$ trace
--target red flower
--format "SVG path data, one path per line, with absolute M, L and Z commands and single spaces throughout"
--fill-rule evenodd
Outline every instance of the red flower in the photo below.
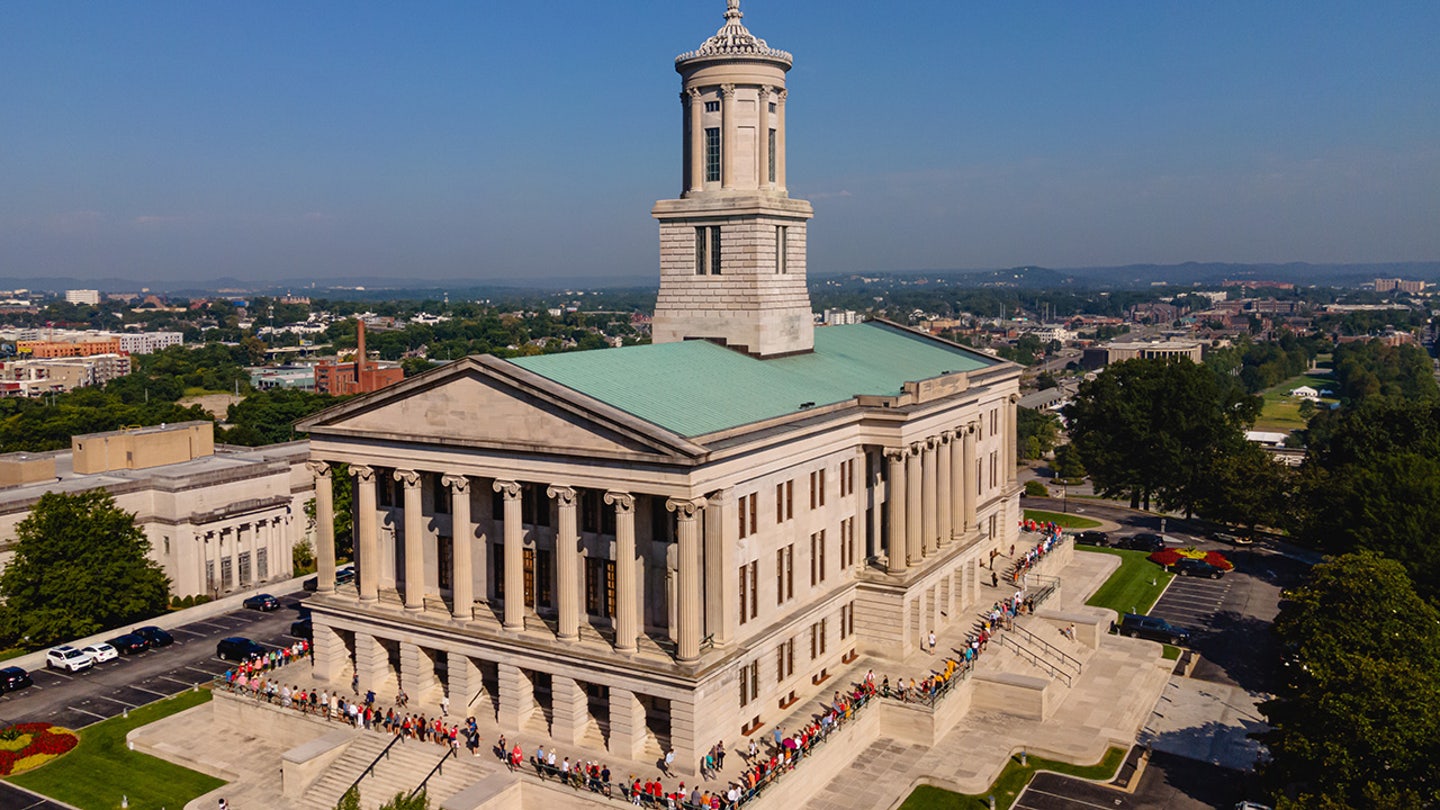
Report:
M 1209 564 L 1225 570 L 1233 570 L 1234 566 L 1223 554 L 1215 551 L 1210 551 L 1206 553 L 1204 561 Z
M 1147 559 L 1160 565 L 1166 567 L 1172 566 L 1180 560 L 1182 555 L 1178 551 L 1171 549 L 1165 549 L 1149 554 Z

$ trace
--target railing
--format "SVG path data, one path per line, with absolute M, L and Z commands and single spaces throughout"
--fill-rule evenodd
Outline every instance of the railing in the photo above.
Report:
M 372 775 L 375 768 L 382 758 L 388 759 L 390 749 L 403 738 L 399 736 L 395 736 L 375 758 L 369 764 L 346 790 L 341 793 L 342 801 L 344 796 L 354 789 L 368 776 Z M 337 810 L 341 802 L 337 802 Z
M 1059 665 L 1066 665 L 1073 666 L 1077 676 L 1081 673 L 1083 666 L 1082 662 L 1041 638 L 1017 623 L 1012 630 L 1024 635 L 1026 640 L 1040 646 L 1043 653 L 1047 653 L 1057 658 Z
M 906 703 L 917 703 L 925 705 L 932 709 L 961 682 L 968 679 L 974 670 L 975 661 L 968 661 L 960 660 L 954 673 L 940 685 L 926 691 L 916 690 L 919 694 L 911 695 L 908 689 L 892 689 L 887 693 L 882 693 L 880 696 Z
M 1035 574 L 1028 576 L 1027 583 L 1034 582 L 1034 586 L 1029 591 L 1029 600 L 1036 609 L 1040 606 L 1060 589 L 1061 582 L 1060 578 Z
M 1039 656 L 1027 647 L 1008 634 L 1002 634 L 997 637 L 1002 645 L 1008 645 L 1020 655 L 1028 659 L 1032 664 L 1045 671 L 1052 676 L 1063 681 L 1068 687 L 1073 683 L 1069 673 Z
M 413 799 L 416 795 L 424 791 L 429 780 L 434 776 L 443 772 L 443 766 L 446 760 L 451 757 L 458 757 L 458 750 L 452 746 L 447 746 L 445 752 L 439 760 L 431 770 L 415 789 L 411 791 L 407 798 Z

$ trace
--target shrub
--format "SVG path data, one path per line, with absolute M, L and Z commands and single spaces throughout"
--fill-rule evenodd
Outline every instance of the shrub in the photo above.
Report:
M 181 605 L 181 597 L 177 595 L 173 595 L 170 600 L 170 609 L 178 609 Z
M 181 608 L 190 608 L 194 606 L 196 602 L 196 597 L 192 595 L 186 595 L 181 601 Z
M 1024 486 L 1024 493 L 1026 496 L 1039 497 L 1048 497 L 1049 493 L 1045 485 L 1039 481 L 1033 479 L 1026 482 Z

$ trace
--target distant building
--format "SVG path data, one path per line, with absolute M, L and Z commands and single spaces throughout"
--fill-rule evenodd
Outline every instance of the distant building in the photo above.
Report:
M 283 366 L 255 367 L 248 369 L 251 385 L 258 390 L 287 389 L 306 390 L 311 391 L 315 390 L 316 378 L 314 366 L 308 365 L 281 365 Z
M 101 300 L 101 296 L 98 290 L 90 289 L 78 289 L 65 291 L 65 301 L 72 304 L 98 306 Z
M 184 345 L 183 333 L 170 331 L 161 332 L 136 332 L 118 333 L 121 351 L 131 354 L 147 354 L 159 351 L 171 346 Z
M 1316 399 L 1319 397 L 1319 392 L 1311 386 L 1300 386 L 1289 391 L 1290 397 Z
M 314 366 L 314 391 L 338 396 L 372 392 L 401 381 L 404 377 L 403 369 L 394 365 L 376 365 L 368 361 L 365 338 L 365 321 L 357 318 L 357 350 L 354 361 L 346 363 L 327 360 L 322 360 Z
M 829 326 L 855 324 L 863 322 L 865 316 L 853 310 L 824 309 L 822 319 L 823 324 Z
M 313 477 L 307 472 L 308 441 L 253 448 L 215 447 L 211 422 L 189 422 L 73 437 L 70 451 L 0 454 L 0 569 L 12 558 L 15 530 L 41 496 L 50 491 L 76 493 L 97 489 L 107 489 L 120 508 L 135 514 L 137 523 L 151 543 L 150 557 L 166 571 L 174 595 L 216 594 L 292 576 L 292 549 L 308 532 L 304 506 L 313 494 Z
M 1099 369 L 1114 363 L 1132 359 L 1149 359 L 1175 357 L 1182 357 L 1197 363 L 1202 362 L 1203 348 L 1201 342 L 1183 341 L 1157 341 L 1155 342 L 1114 342 L 1085 349 L 1081 362 L 1082 367 L 1088 370 Z
M 1423 292 L 1427 285 L 1425 281 L 1413 280 L 1406 280 L 1398 278 L 1375 278 L 1374 285 L 1376 292 L 1382 292 L 1397 291 L 1411 293 Z
M 121 343 L 118 337 L 104 337 L 92 334 L 71 333 L 75 339 L 69 340 L 19 340 L 16 347 L 19 354 L 28 355 L 33 358 L 53 358 L 80 357 L 102 354 L 117 354 L 121 352 Z

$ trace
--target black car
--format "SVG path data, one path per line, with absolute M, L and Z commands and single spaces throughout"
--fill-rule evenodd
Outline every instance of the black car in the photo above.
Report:
M 268 652 L 267 648 L 249 639 L 241 637 L 228 637 L 217 643 L 216 655 L 223 660 L 229 660 L 242 661 L 261 656 Z
M 1183 558 L 1175 563 L 1174 570 L 1178 575 L 1207 577 L 1213 579 L 1219 579 L 1225 575 L 1225 569 L 1197 559 Z
M 144 651 L 149 645 L 145 638 L 135 633 L 129 633 L 108 640 L 107 643 L 114 647 L 122 655 L 130 655 Z
M 137 628 L 133 631 L 134 634 L 143 638 L 148 646 L 156 648 L 167 646 L 174 643 L 174 638 L 166 631 L 156 626 L 145 626 Z
M 264 611 L 268 612 L 279 608 L 280 604 L 278 599 L 272 595 L 268 594 L 258 594 L 245 599 L 241 605 L 246 609 L 250 609 Z
M 1099 546 L 1109 546 L 1110 542 L 1109 535 L 1104 531 L 1084 531 L 1077 534 L 1074 539 L 1077 544 Z
M 1163 550 L 1165 546 L 1163 537 L 1158 534 L 1145 532 L 1122 538 L 1115 544 L 1117 548 L 1151 552 Z
M 0 669 L 0 692 L 8 692 L 31 686 L 33 682 L 28 672 L 23 668 L 16 666 L 11 666 Z
M 1142 638 L 1172 644 L 1189 644 L 1190 634 L 1188 630 L 1170 624 L 1162 618 L 1128 613 L 1123 616 L 1118 629 L 1121 635 Z
M 353 565 L 348 565 L 337 570 L 335 576 L 335 583 L 337 587 L 354 582 L 356 577 L 356 573 Z M 318 588 L 318 575 L 305 579 L 302 583 L 302 588 L 307 591 L 316 591 Z
M 304 618 L 293 622 L 290 626 L 290 635 L 309 640 L 313 640 L 313 626 L 310 618 Z

